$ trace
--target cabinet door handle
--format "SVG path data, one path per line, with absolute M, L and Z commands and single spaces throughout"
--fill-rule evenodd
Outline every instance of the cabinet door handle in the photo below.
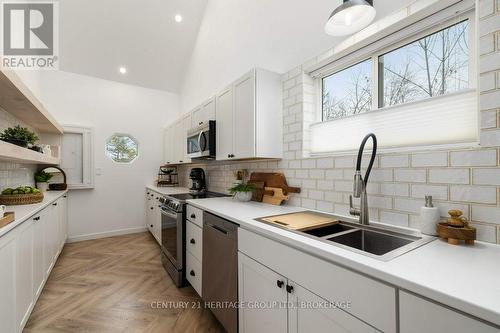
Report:
M 39 221 L 40 219 L 39 215 L 38 217 L 33 218 L 34 221 Z
M 226 156 L 229 158 L 232 156 L 229 154 Z
M 294 288 L 292 288 L 294 287 L 290 285 L 286 285 L 286 290 L 288 293 L 292 293 Z
M 195 244 L 195 242 L 196 244 L 195 239 L 192 238 L 190 241 L 191 244 Z
M 195 275 L 195 274 L 194 270 L 191 270 L 190 273 L 190 275 L 194 277 Z
M 153 225 L 151 223 L 150 227 L 153 228 Z
M 57 206 L 57 203 L 54 203 L 51 205 L 56 206 Z
M 190 217 L 194 219 L 196 218 L 196 215 L 195 214 L 191 214 Z
M 153 208 L 155 207 L 150 207 L 151 210 L 155 209 Z
M 281 289 L 284 285 L 284 281 L 280 280 L 277 280 L 277 286 Z

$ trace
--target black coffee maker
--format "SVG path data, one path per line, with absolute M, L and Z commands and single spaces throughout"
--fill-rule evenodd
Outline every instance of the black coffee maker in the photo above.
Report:
M 198 195 L 203 194 L 206 190 L 206 182 L 205 173 L 203 169 L 201 168 L 192 168 L 189 177 L 190 178 L 192 183 L 190 189 L 190 193 L 194 195 Z

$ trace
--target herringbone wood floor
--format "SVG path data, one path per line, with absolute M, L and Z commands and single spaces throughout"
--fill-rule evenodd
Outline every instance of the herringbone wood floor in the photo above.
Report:
M 65 332 L 105 333 L 126 332 L 168 333 L 173 332 L 222 332 L 222 329 L 209 310 L 192 308 L 191 303 L 201 301 L 192 287 L 177 289 L 161 265 L 159 247 L 149 233 L 136 234 L 68 244 L 64 248 L 29 319 L 24 332 L 28 333 Z M 190 307 L 186 309 L 172 307 L 159 309 L 152 306 L 152 302 L 179 302 L 189 302 Z

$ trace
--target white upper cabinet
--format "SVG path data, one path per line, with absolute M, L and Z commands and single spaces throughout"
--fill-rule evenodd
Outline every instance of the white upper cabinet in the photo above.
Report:
M 174 133 L 174 128 L 175 127 L 171 126 L 164 130 L 164 163 L 167 164 L 173 164 L 175 160 L 175 154 Z
M 233 112 L 234 118 L 233 127 L 234 125 L 233 152 L 233 156 L 230 158 L 243 158 L 256 156 L 256 150 L 255 139 L 256 134 L 255 127 L 255 72 L 253 71 L 239 80 L 233 85 L 234 93 L 234 108 Z
M 216 96 L 216 104 L 217 108 L 216 113 L 216 145 L 217 159 L 220 160 L 229 159 L 233 149 L 233 90 L 231 86 Z
M 215 96 L 206 101 L 200 106 L 193 110 L 191 114 L 192 115 L 192 119 L 191 123 L 193 128 L 203 125 L 208 123 L 209 120 L 215 120 L 216 108 Z
M 216 96 L 217 160 L 243 159 L 254 158 L 282 158 L 282 85 L 280 75 L 275 73 L 259 69 L 254 69 L 236 81 Z
M 187 131 L 192 127 L 191 120 L 191 113 L 186 115 L 164 131 L 164 164 L 183 164 L 190 163 L 191 159 L 188 157 L 187 148 Z

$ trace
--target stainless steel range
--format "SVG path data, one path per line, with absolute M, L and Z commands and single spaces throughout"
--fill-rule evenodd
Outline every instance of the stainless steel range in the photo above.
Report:
M 186 200 L 191 199 L 198 199 L 218 197 L 222 197 L 227 195 L 207 191 L 199 195 L 187 193 L 177 194 L 165 196 L 161 206 L 161 225 L 162 229 L 161 232 L 162 252 L 161 257 L 163 266 L 172 278 L 177 287 L 181 287 L 186 284 L 185 273 L 185 254 L 186 250 L 185 246 L 186 230 Z

